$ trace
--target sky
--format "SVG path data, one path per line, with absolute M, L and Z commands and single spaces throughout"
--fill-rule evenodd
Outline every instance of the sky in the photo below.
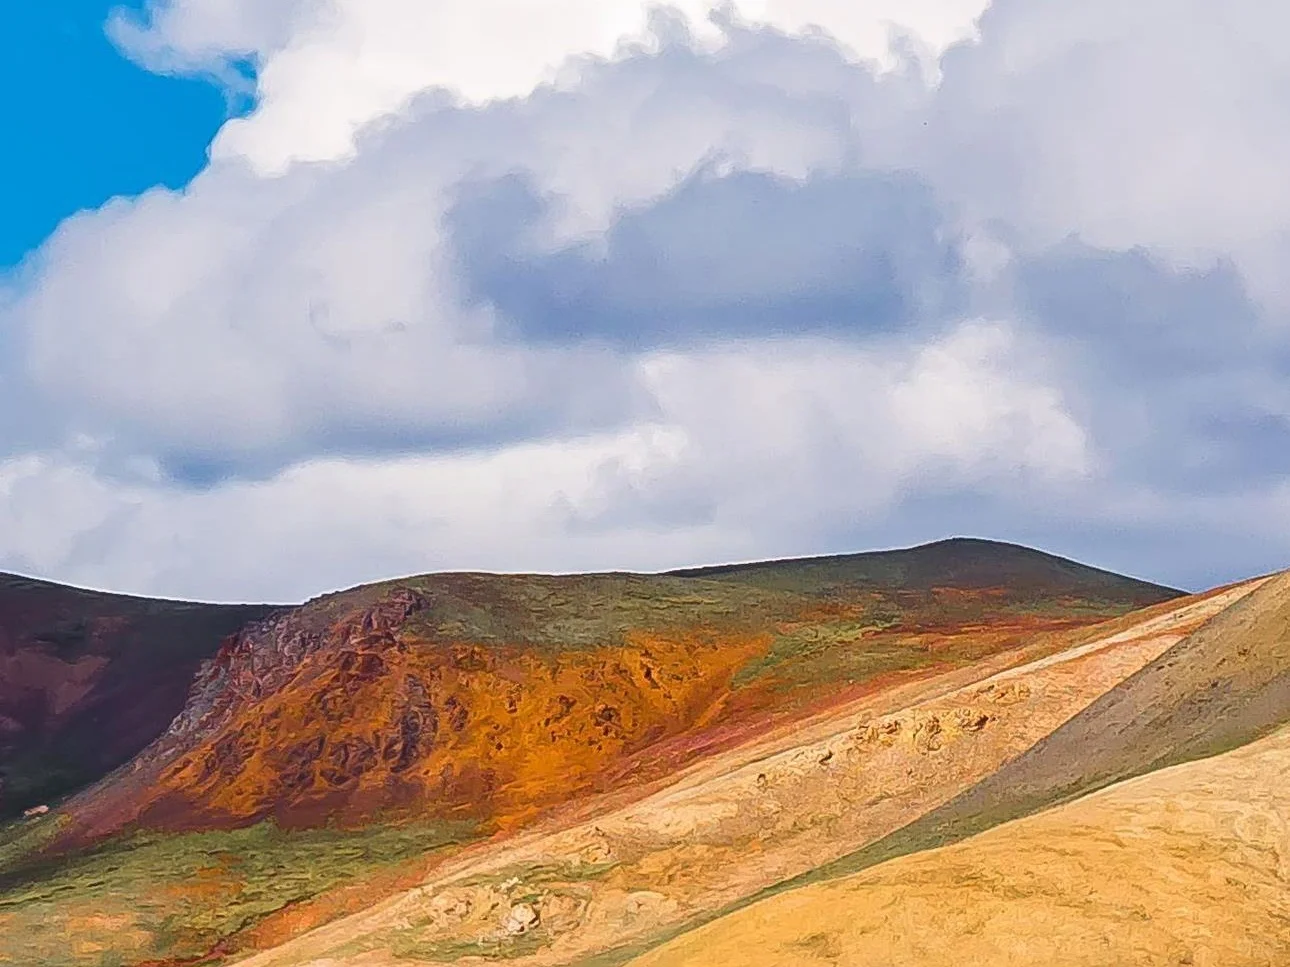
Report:
M 671 6 L 611 0 L 144 0 L 129 6 L 70 0 L 18 8 L 19 55 L 0 66 L 12 98 L 0 193 L 0 569 L 126 592 L 215 600 L 290 600 L 393 575 L 445 569 L 538 570 L 644 569 L 899 546 L 960 534 L 1012 540 L 1191 590 L 1290 566 L 1290 194 L 1290 8 L 1270 0 L 993 0 L 682 0 Z
M 200 79 L 167 77 L 149 71 L 123 56 L 103 29 L 113 5 L 99 0 L 61 0 L 57 3 L 20 3 L 5 14 L 12 36 L 22 38 L 0 61 L 0 82 L 5 90 L 25 92 L 7 101 L 8 149 L 0 157 L 4 218 L 0 226 L 0 266 L 11 267 L 42 242 L 63 219 L 83 209 L 98 208 L 115 195 L 136 195 L 157 184 L 180 189 L 206 165 L 208 145 L 230 115 L 246 110 L 248 97 Z

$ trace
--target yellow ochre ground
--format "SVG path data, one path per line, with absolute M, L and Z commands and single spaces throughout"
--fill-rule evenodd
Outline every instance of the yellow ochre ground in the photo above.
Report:
M 711 923 L 633 961 L 631 967 L 957 967 L 1119 967 L 1130 964 L 1205 967 L 1282 967 L 1290 964 L 1290 729 L 1219 757 L 1183 765 L 1123 783 L 1051 811 L 1001 826 L 954 846 L 903 857 L 851 877 L 782 894 Z

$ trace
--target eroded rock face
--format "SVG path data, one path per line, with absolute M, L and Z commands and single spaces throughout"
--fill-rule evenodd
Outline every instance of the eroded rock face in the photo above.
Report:
M 236 708 L 282 689 L 300 669 L 306 658 L 325 650 L 338 652 L 338 688 L 378 679 L 385 669 L 378 651 L 398 644 L 393 634 L 414 614 L 426 606 L 423 597 L 411 589 L 397 588 L 372 606 L 346 615 L 333 625 L 324 624 L 297 610 L 246 626 L 222 646 L 212 660 L 203 663 L 194 680 L 187 703 L 168 729 L 168 738 L 184 740 L 218 728 Z
M 548 807 L 594 792 L 656 780 L 696 757 L 741 742 L 767 723 L 868 684 L 874 674 L 916 671 L 952 659 L 961 645 L 973 656 L 1014 646 L 1038 630 L 1091 622 L 1101 609 L 1118 614 L 1140 595 L 1170 596 L 1161 589 L 1106 589 L 1106 575 L 1075 579 L 1062 567 L 1042 620 L 1023 613 L 1037 595 L 960 579 L 957 557 L 944 549 L 950 564 L 925 581 L 902 578 L 899 587 L 884 592 L 868 580 L 831 578 L 824 590 L 632 575 L 564 576 L 436 575 L 338 593 L 243 626 L 198 671 L 184 707 L 163 735 L 109 782 L 78 798 L 69 811 L 83 842 L 138 824 L 179 829 L 248 824 L 269 817 L 289 826 L 403 815 L 469 821 L 494 829 L 522 824 Z M 986 719 L 886 723 L 876 742 L 914 741 L 928 757 L 937 757 L 949 734 L 986 728 Z M 1085 602 L 1072 590 L 1086 586 L 1099 597 Z M 863 637 L 858 659 L 847 653 Z M 815 768 L 835 769 L 826 756 Z
M 541 808 L 595 787 L 598 777 L 619 759 L 658 739 L 685 731 L 722 699 L 736 670 L 766 647 L 763 636 L 628 633 L 620 642 L 565 650 L 504 643 L 487 648 L 425 632 L 440 620 L 426 594 L 398 586 L 355 609 L 301 609 L 249 625 L 227 642 L 197 675 L 187 705 L 165 734 L 137 760 L 128 779 L 77 804 L 95 836 L 135 821 L 168 829 L 240 824 L 269 816 L 289 825 L 339 820 L 360 822 L 379 814 L 407 812 L 500 825 L 525 818 Z

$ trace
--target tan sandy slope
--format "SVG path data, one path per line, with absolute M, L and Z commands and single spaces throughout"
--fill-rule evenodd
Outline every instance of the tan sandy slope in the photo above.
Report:
M 471 850 L 442 868 L 424 885 L 243 962 L 254 967 L 439 964 L 462 963 L 463 956 L 503 960 L 514 967 L 622 962 L 625 947 L 650 945 L 697 918 L 864 847 L 951 799 L 1012 760 L 1263 582 L 1255 582 L 1155 609 L 1136 620 L 1120 620 L 1100 636 L 1055 655 L 1039 648 L 1028 662 L 1009 668 L 1005 658 L 874 696 L 774 740 L 725 753 L 692 768 L 668 789 L 571 827 L 531 833 Z
M 955 842 L 992 827 L 1074 799 L 1118 781 L 1230 750 L 1263 736 L 1290 721 L 1290 571 L 1272 577 L 1096 701 L 1058 729 L 970 789 L 892 834 L 826 869 L 812 872 L 813 880 L 857 872 L 894 857 Z
M 1290 729 L 1222 756 L 1167 769 L 1123 783 L 1051 811 L 1001 826 L 954 846 L 903 857 L 851 877 L 792 891 L 746 908 L 692 932 L 632 962 L 632 967 L 956 967 L 984 963 L 994 967 L 1118 967 L 1125 964 L 1207 967 L 1281 967 L 1290 963 Z

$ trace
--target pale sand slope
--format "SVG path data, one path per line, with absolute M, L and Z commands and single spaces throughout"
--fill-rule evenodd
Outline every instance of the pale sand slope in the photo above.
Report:
M 1267 734 L 1290 721 L 1290 571 L 1272 577 L 1033 746 L 976 785 L 886 837 L 810 875 L 811 881 L 857 872 L 901 855 L 952 843 L 989 828 L 1074 799 L 1118 781 L 1227 751 Z
M 950 799 L 1021 753 L 1263 582 L 1258 581 L 1152 610 L 1139 621 L 1121 619 L 1089 643 L 1000 672 L 984 666 L 873 698 L 810 725 L 795 738 L 725 753 L 688 772 L 675 784 L 647 798 L 568 829 L 528 835 L 477 850 L 440 870 L 423 886 L 243 962 L 248 966 L 457 964 L 463 956 L 482 955 L 519 967 L 572 964 L 633 943 L 648 944 L 693 920 L 861 848 Z M 504 924 L 524 904 L 541 919 L 537 929 L 508 935 Z
M 631 967 L 1008 967 L 1178 967 L 1283 967 L 1290 964 L 1290 729 L 1218 757 L 1185 764 L 1125 782 L 1053 810 L 1000 826 L 953 846 L 903 857 L 853 876 L 784 893 L 717 920 L 631 962 Z

